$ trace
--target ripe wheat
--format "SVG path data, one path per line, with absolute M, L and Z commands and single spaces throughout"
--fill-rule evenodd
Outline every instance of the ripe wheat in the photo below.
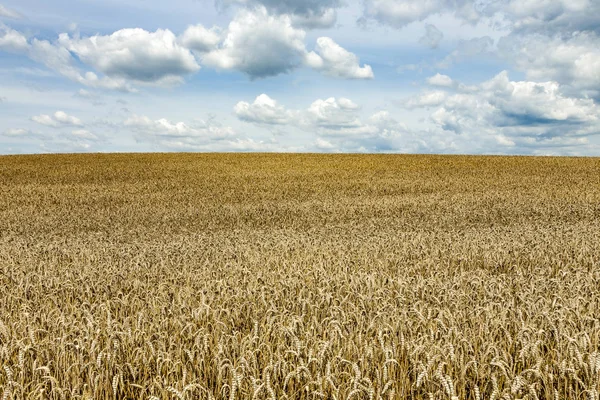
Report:
M 121 155 L 0 156 L 0 391 L 3 399 L 432 399 L 597 399 L 600 388 L 600 159 L 559 158 L 336 155 Z

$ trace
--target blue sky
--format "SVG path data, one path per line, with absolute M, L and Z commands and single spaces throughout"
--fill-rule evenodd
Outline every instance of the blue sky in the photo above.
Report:
M 600 2 L 593 0 L 289 0 L 124 0 L 52 0 L 0 0 L 0 154 L 63 152 L 226 151 L 357 152 L 574 155 L 600 155 Z

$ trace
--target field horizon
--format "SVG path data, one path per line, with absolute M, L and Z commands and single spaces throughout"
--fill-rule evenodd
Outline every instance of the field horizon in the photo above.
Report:
M 504 399 L 598 399 L 600 390 L 600 157 L 275 153 L 96 153 L 0 156 L 0 391 L 3 399 L 393 399 L 499 400 Z

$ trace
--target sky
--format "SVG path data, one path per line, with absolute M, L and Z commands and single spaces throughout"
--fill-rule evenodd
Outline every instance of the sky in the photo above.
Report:
M 600 156 L 600 0 L 169 0 L 0 0 L 0 154 L 95 152 L 321 152 L 556 155 Z

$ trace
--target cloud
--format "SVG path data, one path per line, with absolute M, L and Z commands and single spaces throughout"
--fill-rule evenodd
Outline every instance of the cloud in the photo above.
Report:
M 0 17 L 5 17 L 15 19 L 19 19 L 23 17 L 17 12 L 13 10 L 7 8 L 1 4 L 0 5 Z
M 373 79 L 374 75 L 371 66 L 365 64 L 361 68 L 359 58 L 354 54 L 341 47 L 330 38 L 326 37 L 319 37 L 314 51 L 307 55 L 306 62 L 310 67 L 323 72 L 327 75 L 338 78 L 357 79 Z
M 336 23 L 336 9 L 343 4 L 341 0 L 216 0 L 217 6 L 221 7 L 231 5 L 240 5 L 253 9 L 263 7 L 271 14 L 290 16 L 294 26 L 307 29 L 322 28 L 330 28 Z
M 348 99 L 343 98 L 337 99 L 332 97 L 324 100 L 320 99 L 314 101 L 306 111 L 305 118 L 309 124 L 314 126 L 323 134 L 357 134 L 363 131 L 368 131 L 362 123 L 357 115 L 358 105 Z
M 30 41 L 21 33 L 0 24 L 0 51 L 4 51 L 22 54 L 71 80 L 90 87 L 105 88 L 127 91 L 134 91 L 124 80 L 117 80 L 105 77 L 101 78 L 91 71 L 83 74 L 78 68 L 74 66 L 75 62 L 70 52 L 59 43 L 60 39 L 56 42 L 52 43 L 46 40 L 41 40 L 34 38 Z
M 427 91 L 417 96 L 411 98 L 403 104 L 407 109 L 419 108 L 424 108 L 435 107 L 443 104 L 447 97 L 447 93 L 444 91 L 439 90 L 435 91 Z
M 177 37 L 169 30 L 158 29 L 154 32 L 149 32 L 143 29 L 138 28 L 134 29 L 123 29 L 106 36 L 97 35 L 86 38 L 72 38 L 67 34 L 61 34 L 58 41 L 64 48 L 78 56 L 81 61 L 110 77 L 130 80 L 136 82 L 159 84 L 169 84 L 181 82 L 184 76 L 198 71 L 200 67 L 189 50 L 178 44 Z
M 77 130 L 73 130 L 71 133 L 72 136 L 76 138 L 81 139 L 92 141 L 96 141 L 99 140 L 99 137 L 91 132 L 87 130 L 83 129 L 79 129 Z
M 242 101 L 237 103 L 234 109 L 236 116 L 243 121 L 271 125 L 284 125 L 289 123 L 296 117 L 295 113 L 289 111 L 265 94 L 260 94 L 252 104 Z
M 331 38 L 323 37 L 318 38 L 315 51 L 308 53 L 304 42 L 306 34 L 304 30 L 294 27 L 290 16 L 286 14 L 278 15 L 270 15 L 265 7 L 251 10 L 240 10 L 225 32 L 225 38 L 220 47 L 205 54 L 202 58 L 203 64 L 219 69 L 239 71 L 248 75 L 251 79 L 264 78 L 290 72 L 304 65 L 320 71 L 329 76 L 350 79 L 373 79 L 373 72 L 370 66 L 360 66 L 358 57 L 335 43 Z
M 60 43 L 51 43 L 45 40 L 39 40 L 34 38 L 31 43 L 28 50 L 28 55 L 31 59 L 44 65 L 50 69 L 57 72 L 62 75 L 71 80 L 86 86 L 97 88 L 103 88 L 128 92 L 135 91 L 124 79 L 115 79 L 108 77 L 99 78 L 96 73 L 90 71 L 83 73 L 74 65 L 75 61 L 68 49 L 61 46 Z
M 306 52 L 304 42 L 305 32 L 292 26 L 290 17 L 286 15 L 277 16 L 269 15 L 264 7 L 253 11 L 241 10 L 229 25 L 222 47 L 206 54 L 203 59 L 204 64 L 220 69 L 241 71 L 253 79 L 274 76 L 292 71 L 303 64 Z
M 455 83 L 449 76 L 437 73 L 437 74 L 427 79 L 427 83 L 432 86 L 448 87 L 452 87 L 456 84 Z
M 153 33 L 138 29 L 124 29 L 107 36 L 94 36 L 86 38 L 72 38 L 66 33 L 60 34 L 55 42 L 34 38 L 29 42 L 23 34 L 4 26 L 0 25 L 0 50 L 24 54 L 34 61 L 40 63 L 73 81 L 89 87 L 110 89 L 128 92 L 136 91 L 129 82 L 160 85 L 180 83 L 185 75 L 198 71 L 200 67 L 189 50 L 179 45 L 174 34 L 167 30 L 158 30 Z M 73 53 L 82 62 L 107 75 L 101 78 L 93 71 L 82 72 L 73 57 Z
M 28 50 L 28 44 L 27 39 L 24 35 L 0 23 L 0 50 L 3 51 L 15 53 L 22 53 Z
M 57 128 L 67 126 L 82 126 L 83 124 L 81 120 L 77 117 L 71 116 L 62 111 L 58 111 L 53 115 L 41 115 L 32 117 L 31 120 L 37 123 L 45 126 Z
M 337 11 L 331 7 L 320 12 L 309 11 L 309 12 L 301 14 L 292 14 L 291 16 L 292 24 L 297 27 L 305 29 L 323 29 L 332 28 L 335 24 L 337 20 Z
M 528 78 L 533 80 L 550 79 L 571 87 L 574 95 L 584 96 L 587 94 L 600 99 L 600 36 L 593 32 L 579 32 L 566 37 L 558 35 L 550 37 L 538 34 L 525 36 L 515 35 L 510 35 L 500 40 L 499 44 L 500 54 L 503 58 L 515 65 L 517 69 L 525 72 Z
M 235 136 L 235 131 L 229 127 L 224 127 L 212 121 L 197 121 L 190 125 L 184 122 L 172 122 L 166 119 L 153 120 L 146 116 L 133 115 L 124 122 L 125 126 L 142 135 L 151 137 L 165 141 L 173 140 L 186 141 L 192 142 L 206 140 L 217 140 Z
M 183 34 L 179 36 L 178 40 L 181 45 L 186 48 L 202 53 L 208 52 L 217 48 L 217 46 L 222 42 L 221 32 L 221 28 L 215 27 L 208 29 L 200 24 L 199 25 L 190 26 L 185 30 Z
M 565 95 L 560 84 L 556 82 L 511 81 L 506 70 L 493 78 L 467 90 L 464 85 L 455 85 L 453 89 L 422 94 L 406 101 L 404 107 L 411 108 L 435 107 L 429 118 L 434 125 L 444 131 L 462 135 L 477 141 L 493 140 L 497 145 L 516 146 L 521 149 L 563 144 L 571 146 L 586 142 L 588 136 L 600 134 L 600 107 L 591 99 L 576 98 Z M 575 138 L 586 140 L 573 140 Z
M 284 107 L 266 95 L 260 95 L 253 104 L 241 102 L 234 109 L 240 120 L 262 126 L 273 121 L 280 125 L 318 135 L 317 139 L 312 145 L 312 150 L 323 151 L 353 151 L 368 152 L 391 151 L 405 151 L 429 148 L 425 143 L 408 131 L 406 125 L 396 120 L 386 111 L 376 112 L 363 121 L 361 117 L 361 107 L 350 99 L 342 98 L 317 99 L 304 110 L 292 110 Z M 251 119 L 248 115 L 248 105 L 253 112 Z M 262 108 L 265 102 L 268 106 L 266 111 Z M 272 117 L 273 109 L 277 110 L 276 116 Z M 253 110 L 252 106 L 260 106 Z
M 426 24 L 425 26 L 426 32 L 424 36 L 420 38 L 419 43 L 423 45 L 432 49 L 436 49 L 438 47 L 444 36 L 442 32 L 433 24 Z
M 549 34 L 591 30 L 600 33 L 600 3 L 594 0 L 517 0 L 495 1 L 463 0 L 423 0 L 418 2 L 410 0 L 364 0 L 364 9 L 361 21 L 373 20 L 379 23 L 397 28 L 401 28 L 413 22 L 422 21 L 433 15 L 444 14 L 452 15 L 462 21 L 473 24 L 483 20 L 488 22 L 501 20 L 503 25 L 508 26 L 511 30 L 521 32 L 541 32 Z
M 397 28 L 401 28 L 415 21 L 422 21 L 431 15 L 447 13 L 452 13 L 458 18 L 471 23 L 476 22 L 480 17 L 480 13 L 473 0 L 424 0 L 420 1 L 406 0 L 364 0 L 364 12 L 362 20 L 374 20 L 380 23 Z
M 345 98 L 337 98 L 319 99 L 315 101 L 305 110 L 289 110 L 265 94 L 261 94 L 252 104 L 241 101 L 236 104 L 234 111 L 239 120 L 260 125 L 287 125 L 310 131 L 315 130 L 323 134 L 359 134 L 364 127 L 357 116 L 357 111 L 361 109 L 355 102 Z
M 465 40 L 460 40 L 455 49 L 440 62 L 437 65 L 438 68 L 449 68 L 452 64 L 473 58 L 479 56 L 484 55 L 489 59 L 492 55 L 494 40 L 488 36 L 484 36 Z
M 221 125 L 211 118 L 205 121 L 197 120 L 190 123 L 182 122 L 172 122 L 165 118 L 154 120 L 146 116 L 133 115 L 124 122 L 124 126 L 136 133 L 136 139 L 141 142 L 147 142 L 152 143 L 161 149 L 177 151 L 277 151 L 283 149 L 275 142 L 257 141 L 253 139 L 239 136 L 233 128 Z
M 43 136 L 40 133 L 32 131 L 27 129 L 19 128 L 12 128 L 5 130 L 2 134 L 3 136 L 13 138 L 28 138 L 39 137 Z
M 580 31 L 594 31 L 600 34 L 600 3 L 594 0 L 511 0 L 504 2 L 491 3 L 486 11 L 488 14 L 501 13 L 511 24 L 512 31 L 523 33 L 540 33 L 551 35 L 558 33 L 568 33 Z
M 361 109 L 358 105 L 349 99 L 343 98 L 337 98 L 319 99 L 315 101 L 305 110 L 289 110 L 265 94 L 261 94 L 252 104 L 241 101 L 234 108 L 234 112 L 240 120 L 257 124 L 286 125 L 293 126 L 307 130 L 337 131 L 344 128 L 354 128 L 362 126 L 356 114 Z
M 265 78 L 287 73 L 303 66 L 311 67 L 329 76 L 348 79 L 373 79 L 373 71 L 369 65 L 360 66 L 358 57 L 340 46 L 330 38 L 324 37 L 318 38 L 315 51 L 308 53 L 305 43 L 306 32 L 295 24 L 298 18 L 310 18 L 318 8 L 296 6 L 294 14 L 272 13 L 264 6 L 239 10 L 226 29 L 215 27 L 208 29 L 201 25 L 190 26 L 178 37 L 166 28 L 150 32 L 140 28 L 119 30 L 111 34 L 82 37 L 77 33 L 72 36 L 67 33 L 61 33 L 55 41 L 43 40 L 36 38 L 29 40 L 21 33 L 0 24 L 0 50 L 20 53 L 73 81 L 88 87 L 109 89 L 135 93 L 137 85 L 167 86 L 182 83 L 185 77 L 196 72 L 201 68 L 199 63 L 216 69 L 240 71 L 252 79 Z M 326 7 L 324 13 L 318 17 L 331 18 L 330 7 Z M 292 4 L 278 6 L 270 3 L 275 9 L 287 10 Z M 93 70 L 81 71 L 86 66 Z

